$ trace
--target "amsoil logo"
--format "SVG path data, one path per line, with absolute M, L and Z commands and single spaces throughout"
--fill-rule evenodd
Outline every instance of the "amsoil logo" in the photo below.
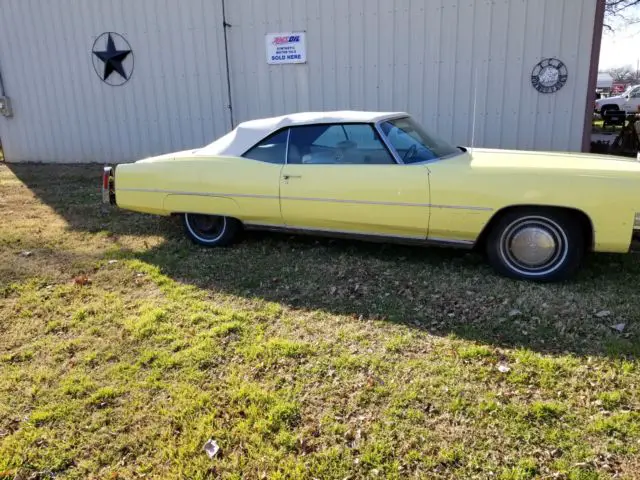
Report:
M 290 36 L 283 36 L 275 37 L 273 40 L 272 44 L 275 45 L 283 45 L 293 43 L 299 43 L 300 41 L 300 36 L 298 35 L 294 35 Z

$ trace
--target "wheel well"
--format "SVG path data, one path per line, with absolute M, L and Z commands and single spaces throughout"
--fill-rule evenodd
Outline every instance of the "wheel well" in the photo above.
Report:
M 535 210 L 542 212 L 562 212 L 570 215 L 578 221 L 582 229 L 583 233 L 586 251 L 592 251 L 594 244 L 594 231 L 592 222 L 588 215 L 582 211 L 574 208 L 539 205 L 518 205 L 503 208 L 496 212 L 485 226 L 475 243 L 474 248 L 478 250 L 484 249 L 487 238 L 490 232 L 502 217 L 508 213 L 516 212 L 522 210 L 530 211 Z
M 237 222 L 237 226 L 242 229 L 244 229 L 244 223 L 239 219 L 235 217 L 223 215 L 216 215 L 207 213 L 203 213 L 199 215 L 203 215 L 218 216 L 224 217 L 235 222 Z M 194 214 L 198 214 L 200 213 L 190 212 L 172 212 L 168 215 L 173 218 L 177 217 L 182 218 L 185 214 L 189 214 L 194 215 Z
M 601 111 L 607 109 L 620 110 L 620 108 L 618 105 L 614 104 L 606 104 L 601 107 Z

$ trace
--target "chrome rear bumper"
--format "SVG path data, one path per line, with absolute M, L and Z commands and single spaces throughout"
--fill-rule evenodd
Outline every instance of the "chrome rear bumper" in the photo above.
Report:
M 640 252 L 640 230 L 634 228 L 630 245 L 630 251 L 635 252 Z
M 114 168 L 106 165 L 103 169 L 102 188 L 102 203 L 114 205 L 116 204 L 115 191 L 115 181 Z

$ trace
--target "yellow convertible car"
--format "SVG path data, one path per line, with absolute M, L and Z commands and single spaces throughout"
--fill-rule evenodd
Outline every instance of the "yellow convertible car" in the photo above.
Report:
M 203 148 L 164 155 L 103 169 L 103 200 L 125 209 L 161 215 L 181 215 L 187 236 L 205 247 L 230 245 L 242 228 L 270 229 L 481 249 L 498 272 L 516 278 L 543 281 L 563 280 L 575 272 L 587 251 L 628 253 L 634 232 L 640 232 L 640 163 L 628 159 L 567 153 L 512 151 L 455 147 L 428 133 L 406 113 L 340 112 L 302 113 L 244 122 L 234 130 Z

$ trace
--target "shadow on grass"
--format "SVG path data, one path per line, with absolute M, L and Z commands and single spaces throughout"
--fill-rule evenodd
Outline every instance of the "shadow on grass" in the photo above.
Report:
M 6 165 L 31 191 L 66 220 L 70 229 L 87 232 L 107 231 L 112 235 L 161 235 L 166 241 L 142 252 L 123 252 L 124 256 L 138 259 L 159 267 L 164 274 L 177 281 L 211 291 L 281 303 L 293 309 L 310 310 L 355 317 L 367 321 L 374 319 L 398 323 L 438 335 L 452 335 L 490 345 L 527 348 L 542 352 L 584 355 L 637 356 L 640 351 L 636 322 L 640 305 L 636 281 L 640 274 L 640 257 L 633 255 L 592 255 L 576 279 L 566 284 L 542 285 L 513 281 L 496 276 L 486 265 L 481 256 L 463 251 L 378 244 L 261 233 L 245 233 L 241 242 L 231 248 L 207 249 L 193 245 L 185 238 L 177 219 L 148 216 L 103 207 L 100 203 L 100 166 Z M 615 332 L 610 325 L 625 322 L 625 333 Z

